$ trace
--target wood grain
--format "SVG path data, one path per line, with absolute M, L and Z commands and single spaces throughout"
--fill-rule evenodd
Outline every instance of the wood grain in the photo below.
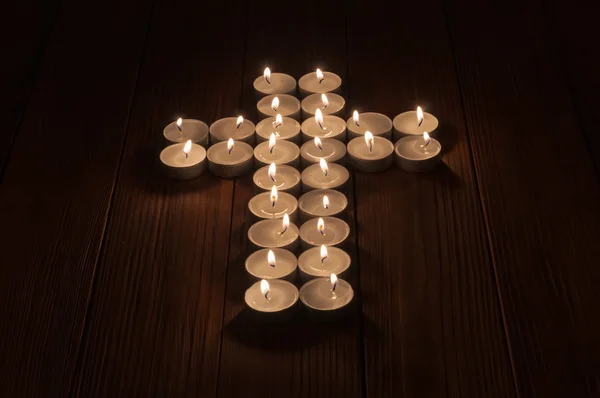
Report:
M 180 116 L 198 118 L 209 123 L 223 116 L 237 114 L 242 82 L 243 18 L 241 4 L 234 2 L 200 2 L 185 0 L 164 0 L 155 4 L 148 42 L 134 102 L 119 176 L 86 325 L 80 367 L 74 387 L 74 396 L 215 396 L 217 373 L 233 189 L 233 182 L 206 174 L 197 179 L 183 182 L 174 181 L 162 176 L 157 157 L 165 144 L 162 134 L 163 127 Z
M 63 396 L 67 394 L 74 371 L 94 269 L 104 228 L 120 152 L 149 17 L 150 6 L 139 1 L 91 1 L 84 4 L 67 0 L 57 23 L 60 27 L 49 44 L 39 77 L 23 118 L 0 189 L 0 216 L 4 233 L 0 255 L 0 311 L 2 318 L 0 333 L 0 356 L 4 359 L 0 365 L 0 396 Z
M 597 296 L 595 292 L 600 281 L 598 234 L 600 223 L 600 188 L 573 107 L 568 90 L 553 52 L 546 44 L 544 21 L 536 2 L 505 2 L 457 0 L 447 3 L 448 18 L 474 159 L 512 355 L 520 396 L 534 397 L 598 396 L 600 381 L 598 362 L 600 354 Z

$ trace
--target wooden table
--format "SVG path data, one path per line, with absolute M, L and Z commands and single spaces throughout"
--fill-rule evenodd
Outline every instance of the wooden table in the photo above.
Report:
M 2 236 L 0 265 L 0 397 L 122 396 L 273 397 L 600 397 L 600 185 L 600 86 L 596 20 L 600 5 L 562 0 L 431 0 L 384 2 L 303 1 L 93 0 L 22 0 L 3 10 L 0 123 L 0 215 Z M 182 115 L 209 121 L 242 113 L 257 121 L 251 83 L 267 65 L 298 77 L 318 66 L 342 74 L 348 108 L 383 112 L 392 117 L 419 104 L 442 120 L 439 136 L 445 148 L 442 167 L 421 176 L 392 169 L 380 174 L 353 174 L 352 215 L 355 272 L 350 279 L 358 293 L 356 309 L 345 321 L 324 325 L 301 317 L 286 325 L 256 328 L 244 314 L 243 293 L 248 284 L 242 267 L 247 251 L 248 201 L 252 194 L 251 178 L 225 180 L 208 175 L 185 183 L 163 178 L 157 165 L 164 125 Z

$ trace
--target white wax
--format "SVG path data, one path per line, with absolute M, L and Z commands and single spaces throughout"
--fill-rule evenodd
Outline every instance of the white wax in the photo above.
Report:
M 291 166 L 281 165 L 283 166 L 277 166 L 275 178 L 275 181 L 272 180 L 268 173 L 269 166 L 262 167 L 254 173 L 253 180 L 255 186 L 262 191 L 270 191 L 274 184 L 277 188 L 278 192 L 286 192 L 295 196 L 299 194 L 301 190 L 300 180 L 301 182 L 300 172 Z
M 271 198 L 271 192 L 265 192 L 257 195 L 250 199 L 248 203 L 248 207 L 250 211 L 256 218 L 263 219 L 282 219 L 286 213 L 289 215 L 291 221 L 294 221 L 297 215 L 298 206 L 298 202 L 296 198 L 289 194 L 284 192 L 278 192 L 278 197 L 274 207 Z
M 315 116 L 316 109 L 320 109 L 323 115 L 332 115 L 339 116 L 345 105 L 345 101 L 343 97 L 334 93 L 326 94 L 329 103 L 327 107 L 323 107 L 322 94 L 312 94 L 303 99 L 301 103 L 302 111 L 302 118 L 305 119 Z
M 341 216 L 340 215 L 347 207 L 348 201 L 345 195 L 338 191 L 330 189 L 315 189 L 302 195 L 298 201 L 298 205 L 301 218 L 302 222 L 315 217 Z M 329 200 L 329 205 L 326 209 L 323 205 L 323 196 L 327 196 Z
M 329 277 L 333 272 L 338 276 L 348 270 L 351 264 L 351 258 L 344 250 L 334 247 L 327 247 L 327 258 L 321 261 L 320 247 L 313 247 L 302 253 L 298 259 L 298 268 L 305 274 L 311 277 Z
M 257 108 L 261 115 L 264 117 L 276 116 L 277 114 L 281 114 L 281 116 L 287 116 L 298 120 L 300 116 L 300 102 L 296 97 L 285 94 L 278 94 L 276 95 L 269 95 L 258 101 Z M 272 102 L 275 97 L 279 98 L 280 103 L 276 111 L 272 107 Z
M 331 284 L 329 278 L 319 278 L 310 281 L 301 287 L 300 292 L 300 299 L 304 305 L 311 309 L 319 311 L 333 311 L 341 309 L 350 303 L 354 296 L 353 290 L 349 283 L 341 279 L 338 279 L 335 294 L 331 290 Z
M 162 150 L 160 154 L 160 160 L 164 165 L 168 176 L 182 180 L 194 178 L 202 174 L 206 166 L 206 150 L 201 146 L 193 143 L 187 159 L 183 151 L 185 143 L 180 143 L 171 145 Z
M 340 190 L 344 188 L 349 178 L 349 171 L 344 167 L 334 163 L 328 164 L 329 170 L 328 174 L 326 177 L 318 164 L 315 164 L 308 167 L 301 173 L 302 185 L 303 191 L 306 192 L 315 189 L 338 189 Z
M 423 137 L 415 136 L 408 136 L 398 140 L 395 146 L 395 153 L 396 165 L 400 168 L 406 171 L 417 172 L 427 171 L 433 169 L 439 161 L 441 150 L 441 144 L 436 140 L 432 138 L 430 143 L 425 146 L 425 141 Z
M 303 167 L 307 167 L 312 164 L 319 163 L 320 159 L 323 158 L 329 163 L 334 163 L 345 164 L 346 149 L 346 145 L 341 141 L 334 139 L 322 139 L 321 149 L 312 141 L 308 141 L 303 144 L 300 151 Z
M 261 95 L 282 94 L 287 94 L 294 95 L 296 91 L 296 80 L 290 75 L 282 73 L 271 73 L 270 80 L 270 85 L 264 78 L 264 76 L 260 76 L 256 78 L 253 85 L 256 92 Z
M 269 299 L 265 298 L 261 291 L 260 285 L 262 281 L 259 281 L 252 285 L 245 293 L 245 303 L 252 309 L 259 312 L 271 313 L 280 312 L 292 307 L 297 302 L 299 295 L 297 288 L 289 282 L 281 280 L 274 279 L 269 281 L 270 289 Z
M 245 118 L 239 128 L 237 128 L 237 117 L 227 117 L 215 121 L 209 128 L 211 143 L 212 144 L 224 141 L 228 141 L 230 137 L 236 141 L 241 141 L 251 145 L 254 145 L 254 136 L 255 124 Z
M 359 113 L 359 125 L 356 125 L 352 117 L 347 120 L 348 139 L 351 139 L 359 137 L 364 137 L 365 131 L 370 131 L 375 136 L 380 136 L 389 140 L 392 140 L 392 120 L 384 114 L 373 112 Z
M 257 145 L 254 151 L 254 157 L 258 166 L 269 165 L 274 162 L 277 165 L 286 165 L 299 166 L 300 154 L 300 150 L 298 146 L 292 142 L 278 139 L 271 153 L 269 150 L 269 142 L 263 142 Z
M 288 250 L 275 248 L 273 249 L 262 249 L 253 253 L 246 259 L 245 266 L 248 273 L 253 277 L 259 279 L 265 279 L 269 280 L 274 279 L 287 279 L 297 270 L 297 259 L 295 255 Z M 269 250 L 273 251 L 275 258 L 275 266 L 271 266 L 268 261 L 268 255 Z
M 286 231 L 282 233 L 283 228 L 281 219 L 270 219 L 260 221 L 251 226 L 248 231 L 248 238 L 254 245 L 260 248 L 285 248 L 293 252 L 297 248 L 299 232 L 298 227 L 294 224 L 291 221 Z
M 323 117 L 323 125 L 324 129 L 317 123 L 316 118 L 312 117 L 304 121 L 301 126 L 302 135 L 305 142 L 314 139 L 314 137 L 325 138 L 333 138 L 345 142 L 346 138 L 346 122 L 342 119 L 336 116 L 327 115 Z
M 209 168 L 212 173 L 218 176 L 229 178 L 241 176 L 250 172 L 253 164 L 253 150 L 251 146 L 244 142 L 236 141 L 230 153 L 227 148 L 227 142 L 223 141 L 215 144 L 210 147 L 207 153 Z
M 318 218 L 314 218 L 307 221 L 300 227 L 299 233 L 304 247 L 316 246 L 320 247 L 321 245 L 330 246 L 338 246 L 344 244 L 350 233 L 350 226 L 344 221 L 335 217 L 323 217 L 324 223 L 324 229 L 323 234 L 317 229 L 318 222 Z
M 400 114 L 395 117 L 393 121 L 394 137 L 396 140 L 405 136 L 409 136 L 413 135 L 422 136 L 424 132 L 432 133 L 438 126 L 438 121 L 436 117 L 429 113 L 423 111 L 423 121 L 419 127 L 416 111 L 409 111 Z
M 169 141 L 173 143 L 184 143 L 188 140 L 205 147 L 208 147 L 208 126 L 202 121 L 194 119 L 182 119 L 181 132 L 178 128 L 176 122 L 172 122 L 164 128 L 163 133 L 164 137 Z
M 270 140 L 271 133 L 276 133 L 277 139 L 280 140 L 287 140 L 300 145 L 301 140 L 300 131 L 300 123 L 294 119 L 287 117 L 282 117 L 282 124 L 275 128 L 275 117 L 269 117 L 259 122 L 256 127 L 256 138 L 258 143 Z
M 388 140 L 378 136 L 374 136 L 374 142 L 371 151 L 363 136 L 352 139 L 348 144 L 347 148 L 349 157 L 349 163 L 357 170 L 365 172 L 379 172 L 387 169 L 392 163 L 392 156 L 394 149 L 394 145 Z
M 325 71 L 323 74 L 324 78 L 321 82 L 317 79 L 316 72 L 311 72 L 301 77 L 298 82 L 300 93 L 303 97 L 313 93 L 318 93 L 339 92 L 342 82 L 341 77 L 334 73 Z

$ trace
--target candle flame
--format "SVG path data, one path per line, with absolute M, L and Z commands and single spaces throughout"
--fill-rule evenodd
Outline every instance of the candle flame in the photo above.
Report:
M 271 104 L 271 108 L 276 112 L 278 109 L 280 102 L 279 98 L 278 97 L 274 97 Z
M 313 141 L 314 141 L 315 146 L 316 146 L 322 151 L 323 149 L 322 142 L 319 137 L 315 137 Z
M 315 119 L 320 128 L 324 130 L 325 129 L 324 125 L 324 121 L 322 111 L 318 108 L 317 107 L 315 114 Z
M 329 169 L 327 163 L 324 158 L 320 158 L 319 162 L 320 166 L 321 169 L 325 176 L 328 176 Z
M 184 146 L 183 151 L 184 154 L 186 158 L 187 158 L 191 150 L 192 146 L 192 142 L 191 140 L 187 140 Z
M 280 127 L 283 123 L 283 120 L 281 114 L 277 114 L 275 120 L 274 127 L 276 128 Z
M 269 67 L 266 67 L 264 71 L 263 77 L 267 83 L 267 84 L 271 85 L 271 80 L 270 82 L 271 75 L 271 71 Z
M 329 258 L 328 257 L 328 253 L 327 248 L 325 245 L 321 245 L 320 251 L 321 263 L 323 263 L 325 259 Z
M 231 138 L 230 137 L 227 143 L 227 150 L 230 155 L 234 147 L 234 140 Z
M 279 234 L 283 235 L 287 230 L 289 226 L 290 222 L 289 215 L 286 213 L 285 213 L 283 218 L 282 225 L 283 229 L 281 233 Z
M 321 93 L 322 108 L 324 109 L 328 107 L 329 103 L 329 101 L 325 93 L 323 93 L 322 95 Z
M 358 111 L 355 110 L 353 113 L 353 119 L 354 123 L 358 126 L 360 125 L 359 120 L 359 115 Z
M 270 288 L 269 284 L 266 280 L 262 279 L 260 285 L 261 294 L 265 297 L 266 300 L 269 300 Z
M 271 267 L 275 267 L 276 265 L 276 261 L 274 252 L 271 250 L 269 250 L 268 253 L 267 259 L 268 263 Z
M 429 144 L 431 141 L 431 139 L 428 133 L 426 132 L 423 133 L 423 138 L 425 142 L 425 144 L 424 146 L 430 145 Z
M 329 207 L 329 200 L 327 195 L 324 195 L 323 198 L 323 207 L 326 209 L 330 208 Z
M 268 148 L 270 153 L 273 153 L 273 150 L 276 144 L 276 137 L 275 133 L 271 133 L 269 140 Z
M 318 231 L 324 236 L 325 234 L 325 224 L 323 218 L 319 218 L 318 220 L 317 227 Z
M 316 75 L 317 79 L 319 82 L 320 84 L 324 79 L 324 75 L 322 71 L 318 68 L 316 70 Z
M 337 288 L 337 283 L 338 279 L 335 273 L 332 273 L 330 276 L 331 291 L 334 292 L 335 292 L 336 286 Z
M 276 180 L 276 165 L 275 163 L 271 163 L 268 169 L 268 175 L 273 182 L 277 181 Z
M 238 130 L 244 121 L 244 118 L 240 115 L 241 116 L 238 116 L 236 123 L 236 127 Z
M 424 120 L 424 115 L 421 107 L 419 105 L 416 112 L 417 116 L 418 127 L 419 125 L 420 127 Z
M 372 151 L 374 144 L 374 139 L 373 135 L 370 131 L 366 131 L 364 136 L 365 140 L 366 143 L 369 148 L 370 151 Z
M 272 207 L 275 207 L 276 204 L 278 199 L 278 194 L 277 189 L 275 185 L 274 184 L 271 190 L 270 198 L 272 203 Z
M 182 118 L 178 118 L 176 122 L 176 125 L 179 131 L 181 132 L 182 130 L 181 125 L 182 127 L 182 120 L 183 122 Z

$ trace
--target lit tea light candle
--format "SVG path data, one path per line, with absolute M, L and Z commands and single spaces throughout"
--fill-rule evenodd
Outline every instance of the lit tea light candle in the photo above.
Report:
M 304 121 L 301 126 L 301 129 L 304 142 L 312 140 L 316 137 L 322 138 L 330 138 L 337 139 L 343 142 L 346 140 L 346 122 L 342 119 L 336 116 L 328 115 L 324 116 L 320 109 L 316 109 L 315 116 Z
M 430 113 L 424 112 L 420 106 L 418 106 L 416 111 L 410 111 L 402 113 L 396 116 L 393 121 L 394 137 L 396 140 L 405 136 L 421 136 L 424 131 L 431 133 L 438 127 L 438 119 Z
M 342 81 L 341 77 L 334 73 L 325 71 L 325 72 L 318 68 L 315 72 L 308 73 L 300 78 L 298 82 L 299 90 L 302 97 L 304 97 L 310 94 L 319 93 L 317 94 L 333 92 L 339 92 L 341 87 Z
M 275 133 L 272 133 L 269 141 L 258 144 L 254 150 L 254 157 L 258 166 L 260 167 L 274 163 L 277 165 L 289 165 L 297 167 L 300 163 L 300 149 L 295 143 L 283 140 L 278 140 L 275 135 Z
M 170 145 L 161 151 L 160 155 L 160 159 L 164 166 L 168 176 L 177 179 L 184 180 L 194 178 L 202 174 L 206 167 L 206 151 L 203 147 L 188 140 L 187 142 Z
M 301 103 L 302 113 L 303 120 L 312 117 L 314 117 L 317 109 L 321 111 L 323 115 L 332 115 L 339 116 L 343 111 L 345 104 L 344 98 L 337 94 L 331 93 L 327 94 L 324 93 L 320 94 L 312 94 L 303 99 Z
M 313 164 L 319 163 L 320 159 L 324 159 L 329 163 L 335 163 L 344 164 L 347 150 L 346 149 L 346 145 L 341 141 L 334 139 L 320 139 L 319 137 L 315 137 L 312 141 L 305 142 L 300 149 L 301 161 L 303 167 L 307 167 Z
M 254 91 L 260 96 L 275 94 L 284 94 L 295 95 L 296 91 L 296 80 L 288 74 L 271 72 L 270 68 L 268 66 L 264 71 L 262 76 L 257 77 L 254 82 Z
M 229 117 L 220 119 L 211 124 L 209 129 L 211 144 L 222 142 L 225 142 L 231 139 L 253 145 L 254 143 L 254 138 L 255 124 L 241 116 L 237 117 Z
M 328 246 L 340 246 L 345 243 L 350 233 L 350 228 L 346 222 L 338 218 L 332 217 L 324 217 L 320 218 L 314 218 L 307 221 L 301 226 L 299 232 L 303 247 L 308 248 L 314 246 L 319 246 L 323 245 Z
M 241 176 L 250 172 L 253 164 L 253 150 L 251 146 L 244 142 L 235 141 L 231 138 L 226 142 L 219 142 L 211 146 L 208 151 L 207 155 L 209 166 L 209 170 L 214 174 L 221 177 L 230 178 Z
M 294 119 L 287 117 L 282 117 L 279 113 L 277 116 L 264 119 L 256 125 L 256 137 L 258 143 L 268 141 L 274 132 L 278 140 L 287 140 L 299 144 L 301 143 L 300 128 L 300 123 Z
M 291 283 L 283 280 L 273 279 L 269 281 L 263 279 L 251 286 L 245 293 L 245 302 L 249 308 L 259 313 L 281 313 L 284 311 L 290 310 L 294 307 L 298 300 L 299 294 L 297 288 Z
M 264 117 L 274 117 L 278 114 L 296 119 L 299 119 L 300 115 L 300 103 L 298 99 L 290 95 L 284 94 L 279 94 L 277 95 L 269 95 L 258 101 L 257 108 L 260 114 Z
M 349 163 L 357 170 L 365 172 L 377 172 L 385 170 L 391 165 L 393 160 L 392 155 L 394 151 L 394 145 L 388 140 L 384 138 L 374 136 L 371 132 L 367 131 L 364 136 L 355 138 L 350 141 L 347 148 L 349 159 Z
M 274 185 L 279 192 L 286 192 L 294 196 L 298 196 L 301 191 L 301 181 L 300 172 L 293 167 L 285 165 L 277 166 L 275 163 L 261 168 L 254 173 L 253 180 L 254 184 L 258 191 L 270 191 Z
M 314 164 L 306 168 L 301 174 L 302 186 L 303 191 L 306 192 L 315 189 L 331 189 L 344 190 L 349 179 L 349 173 L 346 168 L 338 164 L 332 163 L 328 164 L 324 159 L 320 159 L 319 164 Z
M 165 139 L 171 143 L 184 143 L 189 140 L 196 144 L 206 147 L 208 146 L 208 126 L 202 121 L 194 119 L 185 119 L 179 118 L 179 119 L 171 123 L 164 128 L 163 133 Z
M 262 249 L 253 253 L 246 259 L 245 266 L 246 270 L 251 277 L 258 279 L 263 279 L 267 280 L 276 279 L 282 279 L 293 280 L 297 269 L 297 259 L 295 255 L 288 250 L 275 248 L 273 249 Z
M 297 215 L 298 205 L 297 199 L 293 196 L 284 192 L 278 192 L 276 186 L 273 186 L 270 192 L 261 193 L 253 197 L 248 203 L 248 208 L 256 219 L 281 219 L 287 214 L 291 221 L 295 221 Z
M 340 275 L 347 271 L 351 264 L 351 258 L 345 251 L 336 247 L 327 247 L 323 245 L 320 247 L 314 247 L 307 250 L 301 254 L 297 261 L 298 266 L 304 278 L 328 277 L 332 274 Z
M 299 232 L 298 228 L 295 224 L 291 223 L 288 215 L 284 215 L 283 219 L 268 219 L 260 221 L 252 225 L 248 231 L 248 238 L 254 247 L 263 248 L 283 248 L 295 252 L 298 246 L 298 240 Z
M 338 278 L 336 274 L 332 273 L 328 278 L 319 278 L 311 280 L 302 286 L 299 293 L 301 302 L 309 309 L 321 314 L 333 314 L 333 310 L 337 313 L 348 306 L 351 302 L 354 296 L 353 290 L 349 283 L 342 279 Z
M 302 195 L 298 201 L 299 212 L 301 221 L 304 222 L 312 218 L 319 217 L 334 217 L 343 218 L 343 214 L 348 206 L 348 201 L 345 195 L 339 191 L 328 189 L 315 189 Z
M 434 168 L 439 161 L 441 153 L 441 144 L 435 139 L 430 137 L 428 133 L 424 131 L 423 136 L 409 136 L 399 139 L 395 146 L 395 153 L 396 165 L 403 170 L 413 172 L 419 172 L 428 171 Z
M 391 140 L 392 138 L 392 120 L 384 114 L 373 112 L 358 113 L 358 111 L 354 111 L 352 117 L 347 120 L 347 130 L 349 139 L 352 139 L 364 136 L 364 135 L 368 130 L 375 136 L 379 136 Z

